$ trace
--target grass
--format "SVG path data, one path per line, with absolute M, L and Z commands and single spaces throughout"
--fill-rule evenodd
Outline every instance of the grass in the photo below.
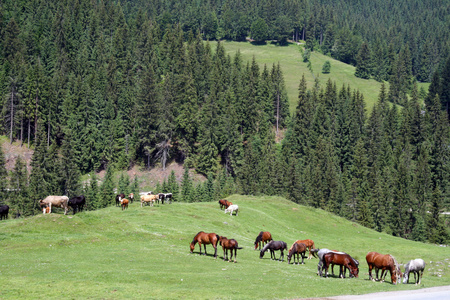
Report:
M 227 199 L 240 206 L 240 215 L 231 217 L 220 210 L 217 202 L 187 204 L 181 203 L 142 208 L 135 202 L 125 212 L 113 206 L 100 210 L 65 216 L 61 214 L 39 215 L 24 219 L 12 219 L 0 222 L 0 246 L 2 253 L 0 264 L 0 298 L 96 298 L 117 299 L 130 298 L 163 299 L 188 298 L 271 299 L 328 296 L 423 288 L 450 284 L 448 248 L 409 241 L 373 231 L 323 211 L 298 205 L 279 197 L 257 197 L 234 195 Z M 284 240 L 290 246 L 296 239 L 312 238 L 319 248 L 330 248 L 345 251 L 361 261 L 360 275 L 357 279 L 320 278 L 316 275 L 318 259 L 306 260 L 306 265 L 289 265 L 285 262 L 271 261 L 267 253 L 263 259 L 259 259 L 259 252 L 253 250 L 254 240 L 261 229 L 270 231 L 275 240 Z M 401 264 L 419 256 L 428 263 L 421 286 L 372 282 L 368 280 L 365 254 L 370 251 L 393 254 Z M 212 258 L 213 248 L 207 245 L 208 256 L 198 256 L 198 244 L 193 255 L 189 253 L 189 244 L 196 233 L 201 230 L 235 238 L 244 249 L 238 251 L 236 264 L 222 261 L 222 250 L 218 249 L 219 259 Z
M 263 45 L 254 45 L 248 42 L 234 42 L 224 41 L 223 43 L 227 54 L 233 57 L 239 50 L 245 61 L 252 61 L 253 55 L 261 67 L 265 65 L 271 70 L 273 64 L 277 64 L 279 62 L 283 72 L 289 99 L 291 113 L 293 113 L 297 104 L 298 94 L 298 88 L 302 75 L 307 79 L 308 88 L 312 88 L 314 84 L 314 77 L 318 78 L 322 87 L 325 87 L 326 82 L 330 79 L 335 82 L 339 91 L 344 86 L 349 86 L 354 90 L 358 90 L 362 92 L 366 101 L 367 109 L 370 112 L 373 106 L 377 101 L 379 93 L 381 89 L 381 83 L 373 79 L 367 80 L 354 77 L 355 67 L 341 62 L 317 52 L 312 52 L 310 57 L 314 76 L 303 61 L 301 50 L 301 45 L 291 43 L 286 46 L 280 46 L 270 43 Z M 331 72 L 323 75 L 322 70 L 323 64 L 328 60 L 331 64 Z M 419 83 L 419 88 L 423 87 L 427 92 L 429 83 Z

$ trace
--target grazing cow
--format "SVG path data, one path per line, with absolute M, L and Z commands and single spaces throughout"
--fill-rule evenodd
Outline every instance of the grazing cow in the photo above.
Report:
M 149 203 L 151 207 L 152 205 L 153 207 L 154 202 L 158 199 L 159 199 L 158 195 L 142 195 L 141 198 L 141 207 L 143 207 L 143 206 L 144 201 L 145 203 Z
M 45 206 L 44 208 L 43 206 L 43 214 L 49 214 L 50 212 L 50 207 L 49 206 Z
M 127 209 L 128 208 L 129 200 L 127 199 L 122 199 L 121 203 L 122 209 L 123 210 Z
M 229 207 L 225 209 L 224 212 L 226 213 L 230 212 L 230 217 L 234 211 L 235 213 L 236 211 L 236 217 L 238 214 L 238 205 L 229 205 L 231 206 L 227 206 Z
M 49 206 L 50 208 L 50 212 L 48 213 L 51 213 L 52 207 L 53 206 L 59 207 L 64 209 L 64 213 L 66 216 L 68 209 L 68 204 L 69 198 L 66 196 L 58 196 L 50 195 L 52 196 L 48 196 L 44 199 L 39 202 L 41 208 L 45 206 Z
M 70 199 L 69 200 L 68 205 L 72 208 L 73 212 L 74 215 L 77 211 L 80 212 L 82 211 L 86 203 L 86 200 L 84 195 L 80 195 L 82 196 L 77 196 Z
M 8 219 L 9 210 L 9 206 L 7 205 L 3 205 L 1 206 L 0 207 L 0 220 L 5 219 L 5 220 Z
M 166 199 L 168 203 L 171 204 L 172 202 L 172 195 L 174 194 L 170 193 L 165 193 L 164 195 L 165 201 Z
M 130 203 L 133 203 L 134 199 L 134 194 L 132 193 L 130 193 L 128 197 L 128 198 L 130 201 Z
M 125 195 L 122 193 L 118 194 L 117 194 L 115 198 L 116 202 L 116 206 L 120 207 L 121 203 L 121 200 L 125 198 Z

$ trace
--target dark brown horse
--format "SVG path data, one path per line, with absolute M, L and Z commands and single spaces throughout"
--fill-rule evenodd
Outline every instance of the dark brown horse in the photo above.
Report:
M 297 262 L 299 265 L 299 256 L 301 253 L 302 260 L 302 264 L 304 264 L 304 258 L 306 258 L 305 254 L 307 249 L 305 244 L 301 243 L 294 243 L 289 252 L 288 257 L 287 255 L 288 264 L 290 264 L 291 257 L 294 256 L 293 262 L 295 265 L 295 256 L 297 256 Z
M 359 270 L 358 265 L 356 260 L 355 260 L 349 255 L 345 253 L 339 253 L 329 252 L 324 255 L 322 260 L 323 264 L 323 269 L 321 270 L 325 269 L 325 277 L 328 277 L 328 269 L 331 264 L 338 265 L 342 266 L 341 267 L 341 275 L 342 273 L 343 268 L 349 269 L 350 275 L 351 276 L 358 277 Z M 345 273 L 343 277 L 344 279 L 345 277 Z M 322 272 L 321 273 L 320 275 L 322 275 Z
M 220 236 L 219 238 L 219 242 L 223 249 L 224 253 L 223 259 L 226 260 L 228 260 L 228 250 L 230 250 L 230 257 L 229 262 L 232 262 L 233 256 L 233 249 L 234 251 L 234 257 L 235 257 L 234 261 L 236 264 L 237 251 L 238 249 L 242 249 L 242 247 L 238 247 L 238 242 L 234 239 L 228 239 L 225 237 Z
M 202 255 L 201 248 L 202 243 L 204 246 L 205 255 L 207 255 L 206 248 L 206 244 L 211 244 L 214 248 L 215 250 L 214 257 L 217 258 L 217 245 L 219 241 L 219 235 L 218 235 L 214 233 L 206 233 L 202 231 L 198 232 L 200 233 L 197 233 L 193 240 L 190 244 L 190 252 L 192 253 L 195 248 L 195 244 L 198 243 L 199 245 L 200 251 L 200 255 Z
M 313 255 L 312 254 L 311 250 L 315 248 L 314 242 L 313 241 L 309 239 L 304 239 L 306 240 L 298 240 L 293 244 L 289 250 L 291 250 L 294 245 L 294 244 L 298 244 L 302 243 L 305 244 L 305 245 L 309 251 L 308 259 L 311 259 Z
M 393 256 L 389 255 L 390 254 L 383 255 L 379 253 L 375 252 L 369 252 L 366 256 L 366 260 L 369 267 L 369 279 L 375 281 L 372 276 L 372 269 L 375 269 L 376 276 L 376 280 L 378 280 L 378 272 L 380 269 L 382 270 L 380 279 L 382 283 L 383 282 L 388 269 L 391 275 L 391 280 L 392 284 L 396 284 L 400 280 L 402 275 L 400 269 L 399 265 Z
M 232 202 L 230 202 L 225 199 L 221 199 L 220 201 L 219 199 L 220 209 L 226 208 L 225 209 L 229 207 L 231 204 L 232 206 Z
M 263 232 L 261 231 L 257 237 L 254 243 L 255 247 L 254 249 L 256 250 L 258 247 L 259 244 L 259 250 L 261 250 L 261 245 L 263 245 L 273 240 L 271 235 L 269 231 Z
M 279 261 L 280 260 L 283 261 L 284 255 L 284 250 L 287 250 L 287 244 L 283 241 L 271 241 L 263 247 L 263 248 L 260 252 L 260 259 L 262 259 L 264 255 L 264 253 L 268 250 L 270 250 L 271 255 L 271 259 L 274 260 L 276 259 L 275 252 L 279 250 L 281 252 Z

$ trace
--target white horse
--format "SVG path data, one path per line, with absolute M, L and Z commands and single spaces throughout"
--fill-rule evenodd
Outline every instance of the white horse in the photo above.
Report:
M 423 259 L 413 259 L 415 260 L 411 260 L 405 265 L 405 269 L 403 283 L 404 284 L 409 282 L 409 274 L 411 271 L 414 275 L 415 285 L 420 284 L 420 281 L 423 275 L 423 274 L 425 267 L 425 263 Z M 416 272 L 417 274 L 417 280 L 416 277 Z
M 230 217 L 232 214 L 234 210 L 236 213 L 236 217 L 238 214 L 238 205 L 231 205 L 227 208 L 226 208 L 224 212 L 226 213 L 230 212 Z

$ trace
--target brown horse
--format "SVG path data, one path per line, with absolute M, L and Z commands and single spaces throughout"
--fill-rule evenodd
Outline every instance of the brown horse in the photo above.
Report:
M 299 254 L 301 254 L 302 260 L 302 264 L 304 264 L 304 258 L 306 258 L 305 254 L 307 249 L 305 244 L 301 243 L 294 243 L 289 251 L 289 253 L 287 257 L 288 263 L 289 265 L 290 263 L 291 257 L 294 256 L 293 262 L 295 265 L 295 256 L 297 256 L 297 264 L 299 264 Z
M 261 231 L 257 237 L 254 243 L 255 247 L 254 249 L 257 250 L 259 244 L 259 250 L 261 250 L 261 245 L 263 245 L 273 240 L 271 235 L 270 232 L 266 231 L 266 232 Z
M 224 256 L 223 257 L 224 261 L 228 259 L 228 250 L 230 250 L 230 257 L 229 262 L 232 262 L 233 256 L 233 249 L 234 251 L 234 257 L 235 257 L 234 261 L 236 264 L 237 251 L 238 249 L 242 249 L 242 247 L 238 247 L 238 242 L 234 239 L 227 239 L 226 237 L 220 236 L 219 238 L 219 242 L 222 247 L 224 252 Z
M 324 255 L 322 260 L 323 264 L 323 269 L 321 270 L 325 269 L 325 277 L 328 277 L 328 269 L 331 264 L 338 265 L 342 266 L 341 267 L 341 275 L 342 273 L 343 268 L 349 269 L 350 275 L 351 276 L 358 277 L 359 270 L 358 265 L 356 260 L 355 260 L 349 255 L 345 253 L 339 253 L 329 252 Z M 345 278 L 345 272 L 344 275 L 342 278 Z M 320 277 L 322 275 L 321 271 Z
M 308 259 L 312 259 L 313 255 L 311 251 L 311 250 L 315 248 L 314 242 L 312 240 L 308 239 L 304 240 L 298 240 L 293 244 L 289 250 L 290 251 L 294 245 L 294 244 L 298 244 L 302 243 L 305 244 L 305 245 L 309 251 Z
M 129 200 L 127 199 L 122 199 L 121 202 L 122 210 L 124 210 L 128 208 Z
M 220 201 L 219 199 L 220 209 L 226 208 L 225 209 L 229 207 L 231 204 L 232 206 L 232 202 L 230 202 L 225 199 L 221 199 Z
M 391 275 L 391 280 L 392 284 L 396 284 L 400 280 L 402 275 L 400 269 L 399 265 L 393 256 L 389 255 L 390 254 L 383 255 L 376 252 L 369 252 L 366 256 L 366 260 L 369 267 L 369 280 L 375 281 L 372 276 L 372 269 L 376 268 L 375 269 L 376 276 L 376 280 L 378 280 L 378 272 L 381 268 L 382 272 L 381 273 L 380 281 L 383 282 L 388 269 Z
M 200 232 L 196 234 L 193 240 L 190 244 L 190 252 L 192 253 L 195 248 L 195 244 L 198 243 L 200 248 L 200 255 L 202 255 L 201 248 L 202 243 L 204 246 L 205 255 L 207 255 L 206 248 L 206 244 L 212 244 L 215 250 L 214 257 L 217 258 L 217 244 L 219 241 L 219 237 L 217 234 L 213 233 L 206 233 L 202 231 L 200 231 Z

